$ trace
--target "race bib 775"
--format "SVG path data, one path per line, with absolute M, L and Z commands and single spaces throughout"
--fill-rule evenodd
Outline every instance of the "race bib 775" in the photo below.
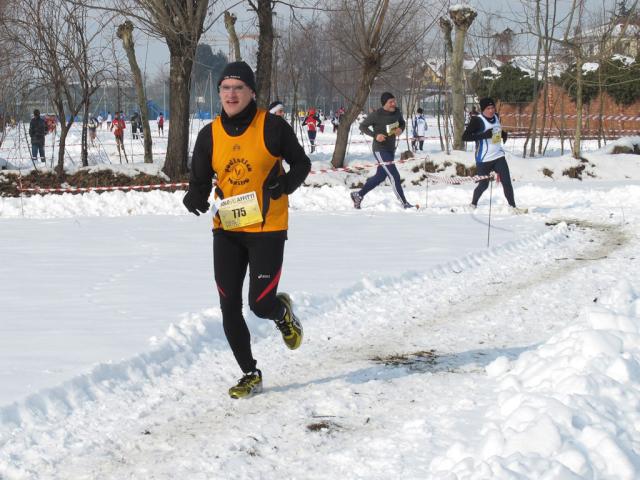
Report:
M 258 204 L 256 192 L 253 191 L 248 193 L 238 195 L 223 199 L 220 203 L 218 211 L 222 225 L 225 230 L 230 230 L 255 224 L 264 221 Z

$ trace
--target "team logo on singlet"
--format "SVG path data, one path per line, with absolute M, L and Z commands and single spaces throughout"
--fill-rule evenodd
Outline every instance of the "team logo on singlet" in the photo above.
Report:
M 229 174 L 229 182 L 234 185 L 239 186 L 249 183 L 248 173 L 252 172 L 252 168 L 250 164 L 246 159 L 242 158 L 232 158 L 227 164 L 225 168 L 225 172 Z

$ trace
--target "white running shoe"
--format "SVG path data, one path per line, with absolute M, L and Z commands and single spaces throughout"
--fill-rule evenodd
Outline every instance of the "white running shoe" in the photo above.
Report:
M 516 215 L 525 214 L 529 213 L 528 212 L 528 209 L 524 208 L 514 207 L 509 207 L 510 212 Z

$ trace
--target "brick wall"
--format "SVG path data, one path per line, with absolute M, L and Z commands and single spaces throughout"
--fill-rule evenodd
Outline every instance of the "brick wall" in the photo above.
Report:
M 640 135 L 640 101 L 628 106 L 617 105 L 605 92 L 602 99 L 598 96 L 589 104 L 583 105 L 583 119 L 582 124 L 585 137 L 594 136 L 602 129 L 606 137 L 616 137 L 634 135 Z M 576 105 L 560 86 L 550 85 L 547 101 L 547 110 L 545 128 L 546 134 L 558 135 L 561 129 L 568 136 L 573 135 L 576 125 Z M 525 133 L 529 127 L 533 102 L 528 104 L 508 104 L 498 102 L 497 108 L 504 128 L 514 133 Z M 543 97 L 542 89 L 538 101 L 538 113 L 537 124 L 539 129 L 542 123 Z M 619 117 L 634 117 L 633 119 L 607 118 L 612 116 Z

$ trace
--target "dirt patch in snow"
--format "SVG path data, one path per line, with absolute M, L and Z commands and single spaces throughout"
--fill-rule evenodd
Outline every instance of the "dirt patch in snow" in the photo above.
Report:
M 20 185 L 24 189 L 33 188 L 50 189 L 84 188 L 107 187 L 122 187 L 167 184 L 166 179 L 159 176 L 140 173 L 134 177 L 108 170 L 91 171 L 81 170 L 73 174 L 67 175 L 63 182 L 54 172 L 47 172 L 33 171 L 24 176 L 12 172 L 0 173 L 0 196 L 7 197 L 15 197 L 20 196 Z M 164 187 L 163 190 L 172 191 L 186 188 L 182 187 Z M 188 174 L 179 179 L 175 183 L 188 182 Z M 35 192 L 22 192 L 24 196 L 40 194 Z M 50 192 L 54 194 L 60 194 L 65 192 Z

